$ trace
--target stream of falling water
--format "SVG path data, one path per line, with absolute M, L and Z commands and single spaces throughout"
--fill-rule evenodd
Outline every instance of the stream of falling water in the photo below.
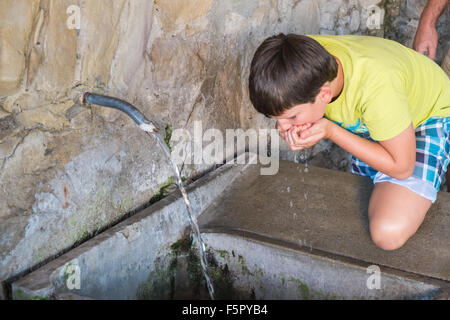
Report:
M 190 224 L 194 232 L 195 239 L 199 245 L 200 251 L 200 259 L 202 271 L 204 277 L 206 281 L 209 294 L 212 300 L 214 300 L 214 288 L 210 277 L 207 270 L 206 247 L 201 235 L 195 216 L 192 214 L 189 200 L 177 166 L 174 162 L 171 156 L 171 153 L 168 147 L 165 143 L 157 134 L 152 132 L 152 136 L 156 139 L 159 145 L 163 150 L 166 156 L 170 162 L 172 166 L 173 170 L 175 174 L 178 187 L 182 194 L 186 207 Z M 147 134 L 150 135 L 150 132 L 147 131 Z
M 307 151 L 308 150 L 304 149 L 300 151 L 299 150 L 300 158 L 301 162 L 305 161 L 305 165 L 304 172 L 309 172 L 308 165 L 308 160 Z

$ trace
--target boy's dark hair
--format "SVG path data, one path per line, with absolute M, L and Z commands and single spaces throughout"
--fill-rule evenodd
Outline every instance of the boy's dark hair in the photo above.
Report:
M 333 80 L 337 76 L 338 66 L 333 56 L 329 53 L 315 40 L 307 36 L 292 34 L 285 35 L 282 33 L 266 39 L 257 49 L 252 60 L 249 79 L 249 88 L 250 100 L 257 111 L 267 116 L 277 116 L 295 105 L 314 102 L 315 98 L 319 92 L 321 87 L 325 82 Z

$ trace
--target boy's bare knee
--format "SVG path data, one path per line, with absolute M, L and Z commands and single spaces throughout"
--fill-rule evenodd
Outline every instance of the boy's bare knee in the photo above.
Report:
M 370 232 L 372 240 L 377 246 L 384 250 L 390 251 L 395 250 L 403 246 L 409 238 L 405 235 L 405 231 L 402 225 L 391 221 L 371 221 L 370 226 Z

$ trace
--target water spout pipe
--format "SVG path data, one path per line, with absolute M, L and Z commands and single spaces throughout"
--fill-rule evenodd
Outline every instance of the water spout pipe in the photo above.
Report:
M 132 118 L 137 125 L 143 130 L 147 132 L 157 132 L 156 128 L 139 110 L 129 103 L 125 101 L 115 98 L 107 96 L 85 92 L 81 99 L 83 104 L 91 104 L 103 106 L 113 108 L 121 111 L 127 114 L 131 118 Z
M 208 289 L 211 299 L 214 299 L 214 288 L 210 277 L 207 271 L 206 247 L 200 233 L 197 223 L 195 223 L 195 217 L 191 212 L 189 200 L 185 189 L 176 163 L 172 160 L 171 153 L 163 138 L 159 136 L 160 134 L 155 127 L 140 111 L 130 104 L 122 100 L 106 96 L 85 92 L 80 99 L 83 104 L 93 104 L 117 109 L 125 113 L 133 119 L 138 124 L 141 129 L 154 136 L 172 165 L 177 180 L 177 184 L 182 194 L 188 214 L 189 221 L 194 231 L 196 238 L 200 245 L 202 271 L 206 280 Z

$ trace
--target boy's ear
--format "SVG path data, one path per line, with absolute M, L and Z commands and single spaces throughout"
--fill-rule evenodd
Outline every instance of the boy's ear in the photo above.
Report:
M 318 95 L 321 100 L 327 104 L 333 99 L 333 92 L 330 86 L 326 84 L 324 84 L 321 88 Z

